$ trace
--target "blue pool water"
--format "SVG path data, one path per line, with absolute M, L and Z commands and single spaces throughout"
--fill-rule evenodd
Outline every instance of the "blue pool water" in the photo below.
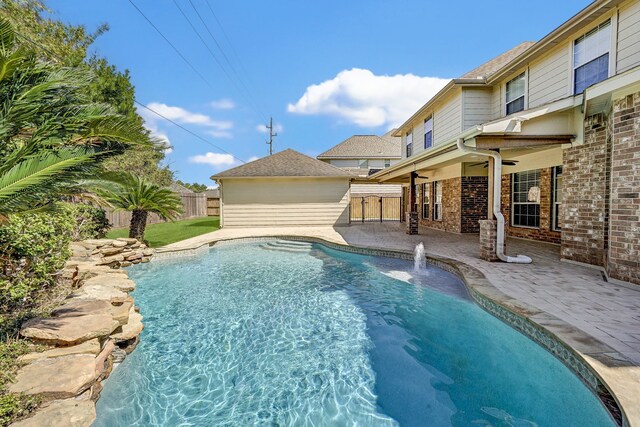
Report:
M 430 266 L 424 274 L 410 276 L 413 262 L 339 252 L 319 245 L 283 252 L 258 243 L 237 243 L 215 248 L 203 256 L 170 261 L 160 261 L 131 269 L 130 276 L 139 284 L 134 296 L 146 323 L 140 346 L 110 375 L 98 404 L 96 426 L 396 426 L 608 426 L 615 425 L 594 395 L 560 362 L 537 345 L 472 303 L 458 278 Z

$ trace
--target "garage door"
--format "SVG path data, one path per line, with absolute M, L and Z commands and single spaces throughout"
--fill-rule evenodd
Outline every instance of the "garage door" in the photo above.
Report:
M 334 225 L 346 225 L 349 221 L 349 179 L 339 178 L 280 178 L 238 179 L 227 178 L 222 181 L 223 227 L 277 226 Z

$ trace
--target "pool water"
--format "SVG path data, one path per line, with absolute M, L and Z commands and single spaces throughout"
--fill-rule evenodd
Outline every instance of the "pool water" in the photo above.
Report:
M 478 307 L 467 295 L 463 284 L 454 276 L 431 266 L 419 275 L 412 272 L 414 262 L 346 253 L 315 244 L 293 243 L 289 244 L 237 243 L 216 247 L 203 256 L 155 262 L 130 269 L 130 276 L 139 284 L 134 296 L 146 323 L 140 344 L 110 376 L 98 402 L 96 426 L 398 426 L 610 426 L 615 425 L 598 399 L 560 362 L 536 344 Z

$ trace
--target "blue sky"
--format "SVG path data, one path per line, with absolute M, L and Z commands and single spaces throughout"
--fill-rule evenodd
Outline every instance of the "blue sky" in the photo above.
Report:
M 84 24 L 90 31 L 106 21 L 111 30 L 96 41 L 92 50 L 122 69 L 130 69 L 138 101 L 151 106 L 220 148 L 207 144 L 164 121 L 144 112 L 148 127 L 159 136 L 168 139 L 173 148 L 166 160 L 183 181 L 212 184 L 209 178 L 213 173 L 237 165 L 238 161 L 225 154 L 222 149 L 245 161 L 268 154 L 264 129 L 265 117 L 273 116 L 278 128 L 274 151 L 291 147 L 313 157 L 354 134 L 381 134 L 406 119 L 449 79 L 460 75 L 523 41 L 536 41 L 588 4 L 585 0 L 513 2 L 487 0 L 483 2 L 460 0 L 456 2 L 408 1 L 358 1 L 330 0 L 313 2 L 296 0 L 268 1 L 176 0 L 208 45 L 203 44 L 172 0 L 132 0 L 193 65 L 207 82 L 202 80 L 155 31 L 127 0 L 48 0 L 56 18 L 75 24 Z M 229 66 L 208 31 L 216 38 L 233 67 Z M 213 59 L 209 48 L 225 66 L 230 79 Z M 207 29 L 198 18 L 192 4 L 207 24 Z M 213 17 L 211 10 L 216 14 L 224 32 Z

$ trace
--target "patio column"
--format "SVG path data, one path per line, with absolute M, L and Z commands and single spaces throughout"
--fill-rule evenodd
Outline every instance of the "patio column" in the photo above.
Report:
M 415 183 L 418 173 L 413 171 L 410 176 L 409 198 L 410 204 L 410 208 L 407 214 L 407 234 L 414 235 L 418 235 L 418 213 L 416 209 L 416 198 Z
M 493 179 L 495 161 L 492 157 L 488 157 L 488 199 L 487 216 L 487 220 L 494 220 L 493 204 L 494 196 L 493 191 L 493 187 L 494 177 Z

